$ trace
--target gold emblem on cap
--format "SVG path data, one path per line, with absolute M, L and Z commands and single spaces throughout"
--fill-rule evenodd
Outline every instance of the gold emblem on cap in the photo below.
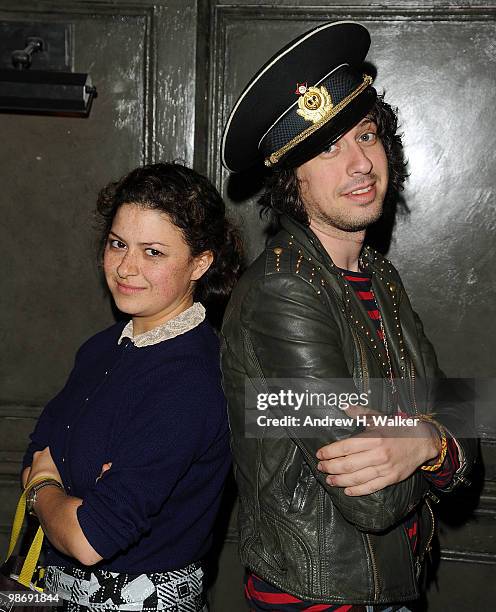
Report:
M 297 114 L 304 118 L 307 121 L 314 123 L 323 119 L 333 107 L 331 96 L 325 87 L 321 86 L 322 87 L 309 87 L 303 95 L 299 98 Z
M 372 84 L 373 78 L 368 75 L 363 75 L 363 81 L 359 86 L 339 102 L 333 105 L 329 94 L 323 85 L 318 91 L 321 93 L 323 89 L 328 97 L 328 106 L 323 105 L 318 111 L 312 111 L 305 109 L 302 101 L 303 95 L 298 101 L 299 108 L 296 112 L 308 120 L 314 123 L 307 127 L 302 131 L 277 150 L 272 153 L 266 158 L 264 162 L 267 167 L 272 167 L 276 165 L 284 155 L 319 129 L 334 117 L 353 100 Z M 320 112 L 319 118 L 314 119 L 308 115 L 315 112 Z M 309 90 L 318 88 L 309 88 Z

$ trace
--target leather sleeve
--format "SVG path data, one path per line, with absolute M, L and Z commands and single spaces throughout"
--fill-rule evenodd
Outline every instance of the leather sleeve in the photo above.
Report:
M 467 381 L 462 380 L 448 379 L 439 367 L 434 349 L 424 332 L 423 325 L 419 316 L 414 312 L 415 322 L 423 359 L 427 376 L 432 387 L 430 391 L 434 408 L 433 417 L 446 428 L 449 435 L 455 439 L 459 452 L 459 467 L 453 475 L 451 482 L 440 489 L 443 493 L 449 492 L 461 483 L 468 482 L 464 476 L 470 471 L 477 456 L 478 447 L 475 430 L 473 401 L 474 401 L 473 391 Z
M 293 274 L 277 273 L 259 280 L 246 295 L 241 310 L 241 322 L 252 348 L 252 356 L 257 362 L 254 370 L 261 372 L 266 379 L 274 378 L 317 379 L 351 378 L 350 370 L 346 362 L 342 345 L 342 334 L 338 322 L 342 318 L 333 316 L 332 308 L 339 308 L 337 299 L 334 305 L 321 299 L 317 289 L 306 280 Z M 419 473 L 415 473 L 406 480 L 369 495 L 356 497 L 345 496 L 344 489 L 327 485 L 324 475 L 318 471 L 316 453 L 319 448 L 337 438 L 331 428 L 313 438 L 298 438 L 287 432 L 298 447 L 316 479 L 320 482 L 345 518 L 360 529 L 367 531 L 383 531 L 398 522 L 415 507 L 428 489 L 428 485 Z M 357 430 L 350 430 L 347 435 L 352 435 Z

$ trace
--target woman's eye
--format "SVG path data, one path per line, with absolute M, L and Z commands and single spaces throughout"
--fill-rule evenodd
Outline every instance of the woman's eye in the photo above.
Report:
M 156 249 L 151 248 L 147 248 L 145 252 L 149 255 L 153 257 L 157 257 L 163 255 L 163 253 L 162 253 Z
M 360 135 L 359 139 L 360 141 L 368 144 L 373 143 L 377 140 L 377 134 L 374 132 L 368 132 L 361 135 Z
M 117 239 L 109 239 L 109 241 L 108 243 L 111 248 L 120 249 L 122 249 L 126 247 L 126 245 L 121 241 Z

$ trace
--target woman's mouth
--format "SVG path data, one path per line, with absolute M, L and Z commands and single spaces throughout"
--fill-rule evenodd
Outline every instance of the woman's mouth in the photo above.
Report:
M 139 293 L 145 290 L 145 288 L 143 287 L 134 286 L 122 283 L 117 281 L 116 283 L 118 291 L 122 294 L 125 295 L 134 295 Z

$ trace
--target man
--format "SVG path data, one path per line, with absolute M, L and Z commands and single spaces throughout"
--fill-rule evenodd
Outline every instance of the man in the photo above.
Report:
M 251 610 L 331 610 L 398 609 L 419 596 L 419 576 L 434 533 L 434 516 L 427 500 L 433 489 L 451 491 L 463 478 L 473 460 L 474 441 L 462 437 L 467 432 L 460 408 L 439 394 L 437 361 L 417 315 L 413 312 L 399 276 L 391 263 L 364 243 L 366 229 L 381 217 L 384 202 L 393 199 L 406 177 L 395 113 L 374 91 L 371 78 L 360 71 L 371 41 L 366 29 L 357 23 L 344 22 L 322 25 L 295 40 L 273 57 L 248 84 L 231 113 L 223 138 L 223 163 L 234 172 L 264 161 L 272 170 L 262 202 L 278 215 L 281 229 L 236 286 L 223 325 L 223 374 L 228 401 L 240 505 L 239 525 L 241 559 L 248 569 L 246 591 Z M 346 404 L 344 414 L 353 420 L 337 419 L 335 407 L 327 410 L 336 426 L 316 424 L 309 435 L 301 425 L 302 419 L 289 420 L 289 398 L 305 397 L 306 387 L 320 391 L 327 386 L 351 399 L 354 391 L 365 392 L 366 405 Z M 270 419 L 253 418 L 251 395 L 270 400 L 272 391 L 285 386 L 292 386 L 272 404 L 273 429 L 253 434 L 253 421 L 261 430 Z M 397 415 L 402 424 L 386 422 L 373 419 L 379 414 Z

